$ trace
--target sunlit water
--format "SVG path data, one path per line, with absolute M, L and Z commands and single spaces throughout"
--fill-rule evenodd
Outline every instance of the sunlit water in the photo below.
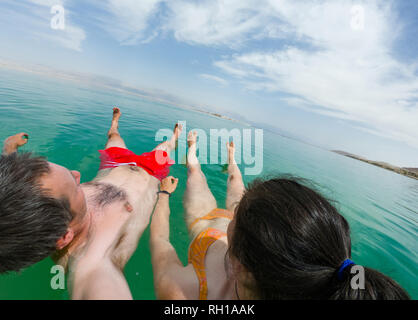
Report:
M 50 161 L 81 172 L 83 182 L 89 181 L 95 177 L 99 166 L 98 150 L 103 148 L 111 118 L 112 106 L 119 106 L 123 113 L 120 123 L 120 131 L 128 147 L 137 153 L 149 151 L 156 145 L 155 134 L 160 128 L 172 128 L 176 120 L 187 121 L 187 129 L 200 128 L 205 130 L 227 128 L 249 128 L 244 125 L 129 95 L 106 89 L 102 89 L 40 76 L 0 69 L 0 139 L 22 131 L 30 133 L 30 141 L 22 150 L 30 150 L 47 157 Z M 349 222 L 352 230 L 352 247 L 353 259 L 359 264 L 375 268 L 398 281 L 414 299 L 418 298 L 417 261 L 418 181 L 318 148 L 268 132 L 264 130 L 264 168 L 261 176 L 276 174 L 290 174 L 312 180 L 327 197 L 336 201 L 336 205 Z M 0 276 L 0 299 L 68 299 L 68 293 L 64 290 L 52 290 L 50 286 L 52 261 L 47 259 L 19 273 Z M 147 229 L 125 270 L 126 277 L 135 299 L 155 299 L 149 244 L 149 230 Z M 180 179 L 179 187 L 171 199 L 171 239 L 183 263 L 187 263 L 187 249 L 189 241 L 183 217 L 182 196 L 185 190 L 186 168 L 180 164 L 175 164 L 170 173 Z M 220 164 L 210 164 L 202 166 L 210 187 L 221 208 L 225 204 L 226 177 Z M 243 176 L 247 184 L 255 176 Z

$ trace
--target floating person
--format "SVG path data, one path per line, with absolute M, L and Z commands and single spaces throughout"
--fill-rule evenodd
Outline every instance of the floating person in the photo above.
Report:
M 176 125 L 171 139 L 160 144 L 151 152 L 138 156 L 126 148 L 125 144 L 118 131 L 118 124 L 121 114 L 119 108 L 114 108 L 113 118 L 105 150 L 100 151 L 102 160 L 99 173 L 93 181 L 82 185 L 87 201 L 87 211 L 93 225 L 87 235 L 61 251 L 60 264 L 69 264 L 72 299 L 127 299 L 132 298 L 129 288 L 123 275 L 123 269 L 136 248 L 140 237 L 149 223 L 150 217 L 156 201 L 160 181 L 169 174 L 169 166 L 173 163 L 169 158 L 169 154 L 176 146 L 176 142 L 181 132 L 181 126 Z
M 147 226 L 157 197 L 157 193 L 161 179 L 168 175 L 170 165 L 169 154 L 175 146 L 182 127 L 176 126 L 172 138 L 158 145 L 152 152 L 138 156 L 128 150 L 118 131 L 118 124 L 121 113 L 118 108 L 114 108 L 113 118 L 105 150 L 101 150 L 101 161 L 100 170 L 95 180 L 80 185 L 80 173 L 48 162 L 43 158 L 34 156 L 29 153 L 14 153 L 0 157 L 0 229 L 2 233 L 0 237 L 0 272 L 16 271 L 35 263 L 52 254 L 53 259 L 67 269 L 70 295 L 74 299 L 132 299 L 131 294 L 123 274 L 123 268 L 135 250 L 140 237 Z
M 245 191 L 240 172 L 234 161 L 234 144 L 228 144 L 229 163 L 226 210 L 217 209 L 217 202 L 211 193 L 196 157 L 196 137 L 192 132 L 189 137 L 187 189 L 184 198 L 184 203 L 186 223 L 192 240 L 189 249 L 188 266 L 183 266 L 169 240 L 169 193 L 174 192 L 178 182 L 171 177 L 161 183 L 164 193 L 160 193 L 151 223 L 151 248 L 155 290 L 159 299 L 305 299 L 409 299 L 408 293 L 393 280 L 378 271 L 355 264 L 351 259 L 351 244 L 349 224 L 328 200 L 295 178 L 278 178 L 267 180 L 254 180 Z
M 216 200 L 210 190 L 196 155 L 196 147 L 197 133 L 190 131 L 188 137 L 188 147 L 187 162 L 188 176 L 186 190 L 184 196 L 185 219 L 192 241 L 189 250 L 189 264 L 184 268 L 169 240 L 169 216 L 168 195 L 160 193 L 151 223 L 151 235 L 150 239 L 156 296 L 161 299 L 233 299 L 233 283 L 227 277 L 224 267 L 224 257 L 228 247 L 227 234 L 227 228 L 234 215 L 235 208 L 244 193 L 245 189 L 240 171 L 235 160 L 235 147 L 233 142 L 227 143 L 228 153 L 228 171 L 226 209 L 219 209 Z M 169 181 L 164 181 L 160 187 L 165 191 L 164 187 L 168 188 Z

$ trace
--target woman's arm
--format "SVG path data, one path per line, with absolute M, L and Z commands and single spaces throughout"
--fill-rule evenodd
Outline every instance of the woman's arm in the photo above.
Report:
M 174 248 L 169 241 L 169 218 L 170 214 L 169 201 L 169 195 L 164 193 L 159 193 L 159 197 L 155 208 L 151 223 L 150 234 L 150 242 L 155 289 L 158 298 L 167 298 L 170 292 L 170 295 L 179 296 L 178 287 L 175 280 L 171 275 L 178 274 L 177 272 L 184 268 L 183 264 L 180 261 Z M 162 181 L 160 189 L 170 193 L 174 192 L 177 186 L 178 180 L 172 177 L 168 177 Z

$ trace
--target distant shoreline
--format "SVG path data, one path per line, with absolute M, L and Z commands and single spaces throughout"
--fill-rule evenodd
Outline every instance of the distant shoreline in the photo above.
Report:
M 369 160 L 360 156 L 355 155 L 350 153 L 338 150 L 331 150 L 331 151 L 341 155 L 365 162 L 369 164 L 383 168 L 408 177 L 418 180 L 418 168 L 403 168 L 392 165 L 385 162 L 381 162 L 377 161 Z
M 151 92 L 137 88 L 123 83 L 116 79 L 105 77 L 74 72 L 62 71 L 40 65 L 23 65 L 19 63 L 4 60 L 0 59 L 0 69 L 4 69 L 35 74 L 47 77 L 89 85 L 112 90 L 119 93 L 135 96 L 150 101 L 166 104 L 172 107 L 176 107 L 181 109 L 203 114 L 220 119 L 234 122 L 253 127 L 260 127 L 280 136 L 301 142 L 322 149 L 329 150 L 325 148 L 303 140 L 297 137 L 286 135 L 275 130 L 270 129 L 256 123 L 235 119 L 221 114 L 217 112 L 212 112 L 207 110 L 202 106 L 186 103 L 171 95 L 163 92 Z M 369 160 L 360 156 L 339 150 L 330 150 L 335 153 L 371 164 L 394 172 L 418 180 L 418 168 L 405 168 L 399 167 L 383 162 Z
M 6 69 L 19 72 L 23 72 L 35 74 L 42 76 L 89 85 L 93 85 L 98 87 L 112 90 L 119 93 L 132 95 L 146 100 L 165 104 L 182 109 L 204 114 L 221 119 L 239 123 L 246 125 L 251 125 L 243 121 L 232 118 L 218 113 L 205 110 L 203 106 L 196 105 L 180 101 L 178 97 L 172 96 L 163 92 L 157 93 L 150 92 L 123 83 L 116 79 L 105 77 L 61 70 L 57 70 L 41 65 L 23 65 L 15 62 L 7 61 L 2 61 L 0 58 L 0 68 Z M 163 96 L 167 94 L 167 98 Z

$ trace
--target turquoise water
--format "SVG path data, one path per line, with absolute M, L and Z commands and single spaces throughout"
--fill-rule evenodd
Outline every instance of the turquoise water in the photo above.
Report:
M 31 150 L 48 157 L 50 161 L 81 172 L 83 182 L 89 181 L 95 177 L 99 166 L 98 149 L 103 148 L 111 118 L 112 106 L 118 105 L 123 113 L 120 123 L 120 131 L 128 147 L 137 153 L 149 151 L 156 145 L 155 136 L 157 129 L 172 128 L 176 120 L 187 121 L 187 129 L 200 128 L 209 132 L 209 128 L 248 128 L 241 124 L 178 108 L 110 90 L 87 86 L 36 75 L 0 69 L 0 139 L 22 131 L 30 133 L 30 141 L 22 150 Z M 327 197 L 335 200 L 337 206 L 349 222 L 352 230 L 353 259 L 359 264 L 375 268 L 398 281 L 414 299 L 418 298 L 417 264 L 418 181 L 324 150 L 265 131 L 264 136 L 264 167 L 262 175 L 281 174 L 291 174 L 313 180 Z M 46 259 L 20 273 L 0 276 L 0 299 L 68 299 L 68 293 L 64 290 L 52 290 L 50 286 L 52 260 Z M 148 229 L 144 234 L 134 255 L 126 267 L 125 273 L 134 299 L 155 299 L 153 288 Z M 182 261 L 186 264 L 188 239 L 183 217 L 182 196 L 185 189 L 186 169 L 182 164 L 175 164 L 170 173 L 180 179 L 179 186 L 171 201 L 171 239 Z M 222 172 L 222 165 L 203 165 L 210 187 L 220 206 L 224 206 L 227 176 Z M 247 184 L 254 176 L 243 176 Z

